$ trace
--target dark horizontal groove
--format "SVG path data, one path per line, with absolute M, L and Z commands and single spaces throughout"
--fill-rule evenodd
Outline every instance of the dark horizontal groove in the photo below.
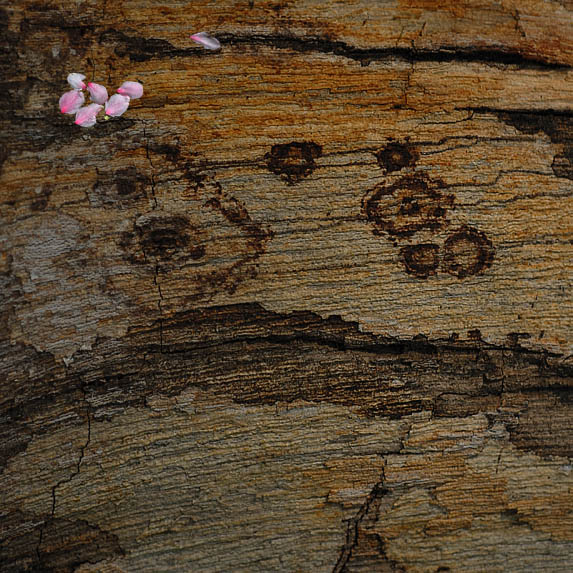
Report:
M 282 35 L 250 35 L 242 36 L 231 34 L 222 34 L 218 37 L 222 44 L 241 45 L 268 45 L 279 48 L 290 49 L 300 52 L 310 52 L 331 53 L 365 63 L 394 59 L 398 59 L 408 62 L 472 62 L 493 65 L 514 65 L 522 68 L 545 69 L 571 69 L 570 65 L 558 62 L 551 61 L 538 56 L 527 55 L 510 49 L 486 49 L 454 46 L 432 49 L 404 47 L 374 48 L 358 48 L 341 41 L 319 38 L 300 38 Z
M 559 358 L 561 355 L 546 351 L 539 351 L 520 346 L 506 346 L 491 344 L 484 341 L 464 342 L 455 344 L 444 341 L 401 340 L 385 341 L 349 341 L 324 335 L 297 332 L 286 334 L 271 334 L 260 336 L 239 336 L 221 340 L 196 344 L 184 344 L 172 346 L 167 343 L 148 346 L 146 350 L 167 356 L 174 355 L 194 357 L 196 352 L 220 348 L 231 345 L 241 344 L 262 345 L 260 344 L 287 346 L 294 343 L 313 344 L 341 352 L 354 352 L 395 358 L 413 353 L 430 356 L 442 359 L 441 353 L 450 353 L 454 355 L 476 356 L 485 351 L 497 353 L 509 353 L 529 360 L 546 371 L 562 378 L 570 378 L 573 374 L 573 368 L 563 364 L 551 365 L 546 363 L 547 358 Z
M 519 392 L 524 393 L 530 393 L 551 391 L 554 394 L 560 395 L 563 399 L 568 399 L 573 402 L 573 386 L 564 384 L 554 384 L 550 386 L 532 386 L 523 388 L 518 390 Z
M 167 357 L 171 356 L 194 360 L 197 352 L 220 349 L 238 344 L 278 346 L 288 346 L 299 343 L 312 344 L 339 352 L 352 352 L 388 358 L 392 360 L 411 357 L 412 353 L 433 357 L 440 362 L 444 360 L 444 355 L 457 356 L 468 359 L 473 362 L 479 354 L 485 351 L 502 354 L 508 353 L 538 367 L 546 373 L 564 379 L 571 379 L 573 375 L 573 367 L 563 364 L 548 364 L 547 359 L 562 356 L 546 350 L 542 351 L 526 348 L 522 346 L 508 346 L 491 344 L 482 340 L 457 343 L 450 343 L 445 340 L 393 339 L 349 341 L 339 337 L 332 337 L 327 334 L 296 332 L 282 334 L 273 334 L 248 336 L 236 336 L 221 340 L 199 343 L 187 343 L 172 345 L 168 343 L 146 345 L 145 352 Z M 543 391 L 553 391 L 553 386 L 560 392 L 571 391 L 571 386 L 558 384 L 546 386 Z
M 443 351 L 458 354 L 475 354 L 484 351 L 507 352 L 540 361 L 548 370 L 555 370 L 566 376 L 573 375 L 573 369 L 565 365 L 550 367 L 544 363 L 549 358 L 563 358 L 562 354 L 553 352 L 546 349 L 542 350 L 524 347 L 518 343 L 509 345 L 491 343 L 481 339 L 455 342 L 448 338 L 430 339 L 422 335 L 409 339 L 391 337 L 359 331 L 357 323 L 346 321 L 337 316 L 323 318 L 309 311 L 298 311 L 305 314 L 306 319 L 297 318 L 296 312 L 284 315 L 266 310 L 257 302 L 213 307 L 208 310 L 217 309 L 224 314 L 228 311 L 240 312 L 245 318 L 256 317 L 264 324 L 264 320 L 286 319 L 287 323 L 282 327 L 290 329 L 290 332 L 231 336 L 223 339 L 201 342 L 186 342 L 171 346 L 164 339 L 161 354 L 184 354 L 190 351 L 202 350 L 240 343 L 257 344 L 263 343 L 284 345 L 296 342 L 317 344 L 340 351 L 351 351 L 382 355 L 400 355 L 412 352 L 429 355 L 436 355 Z M 145 329 L 146 333 L 163 331 L 166 337 L 169 330 L 182 331 L 194 328 L 200 320 L 196 311 L 190 311 L 170 319 L 157 321 Z M 331 326 L 350 327 L 346 332 L 328 332 Z M 242 320 L 237 320 L 237 324 L 241 324 Z
M 314 344 L 340 351 L 352 351 L 372 354 L 398 356 L 412 350 L 421 354 L 435 355 L 442 348 L 430 343 L 423 343 L 413 340 L 409 340 L 390 342 L 353 342 L 325 335 L 311 334 L 299 332 L 287 334 L 270 334 L 262 336 L 239 336 L 201 344 L 185 345 L 180 347 L 170 348 L 168 344 L 164 344 L 161 351 L 162 354 L 186 354 L 191 351 L 211 349 L 236 344 L 253 344 L 286 345 L 297 342 L 301 343 Z M 480 350 L 475 347 L 455 347 L 456 350 L 476 352 Z
M 492 107 L 485 107 L 456 107 L 456 111 L 470 111 L 476 113 L 500 115 L 501 114 L 510 115 L 524 115 L 541 118 L 546 117 L 556 117 L 573 118 L 573 109 L 561 110 L 551 108 L 541 109 L 533 109 L 529 108 L 517 109 L 513 108 L 509 109 L 496 108 Z
M 218 38 L 223 45 L 270 46 L 281 49 L 288 49 L 304 53 L 314 52 L 323 53 L 330 53 L 367 64 L 373 61 L 383 61 L 397 59 L 410 63 L 417 62 L 450 62 L 479 63 L 491 65 L 508 65 L 531 69 L 550 70 L 562 70 L 571 69 L 571 65 L 549 60 L 539 56 L 527 55 L 511 49 L 486 49 L 454 46 L 432 49 L 405 47 L 371 48 L 358 48 L 341 41 L 324 38 L 308 37 L 303 38 L 284 35 L 255 35 L 219 34 Z M 111 41 L 117 43 L 116 53 L 127 56 L 133 61 L 145 61 L 153 59 L 180 57 L 210 57 L 219 53 L 201 49 L 191 44 L 185 48 L 177 48 L 168 41 L 161 39 L 147 38 L 139 36 L 130 36 L 114 29 L 108 29 L 100 34 L 100 42 Z

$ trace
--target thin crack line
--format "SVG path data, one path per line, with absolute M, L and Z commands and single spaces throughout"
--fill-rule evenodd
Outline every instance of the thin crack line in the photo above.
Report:
M 332 573 L 342 573 L 352 555 L 353 550 L 355 549 L 358 542 L 359 531 L 359 525 L 368 512 L 374 500 L 389 492 L 383 485 L 384 479 L 384 469 L 382 469 L 382 473 L 380 481 L 376 483 L 357 513 L 354 517 L 350 519 L 347 526 L 346 539 Z
M 143 135 L 146 142 L 145 151 L 146 149 L 146 157 L 150 165 L 151 169 L 151 188 L 152 196 L 154 203 L 153 210 L 157 209 L 158 205 L 158 201 L 157 201 L 155 185 L 154 168 L 153 162 L 151 158 L 149 146 L 149 139 L 147 135 L 146 128 L 147 127 L 143 126 Z
M 55 519 L 56 507 L 56 492 L 59 487 L 67 483 L 69 483 L 80 473 L 85 453 L 91 442 L 91 406 L 87 400 L 86 390 L 81 388 L 85 405 L 85 412 L 88 426 L 86 442 L 80 448 L 80 455 L 74 471 L 67 477 L 57 482 L 51 489 L 52 504 L 49 517 L 44 521 L 41 527 L 38 543 L 36 547 L 36 555 L 39 563 L 41 566 L 42 560 L 40 551 L 44 535 L 44 532 L 47 524 Z

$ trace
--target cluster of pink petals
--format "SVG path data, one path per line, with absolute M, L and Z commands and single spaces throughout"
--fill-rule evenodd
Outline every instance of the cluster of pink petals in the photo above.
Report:
M 96 124 L 96 119 L 101 110 L 105 109 L 106 118 L 111 117 L 119 117 L 128 109 L 131 99 L 140 98 L 143 94 L 143 86 L 138 82 L 126 81 L 118 88 L 117 93 L 110 97 L 105 86 L 91 82 L 84 84 L 85 75 L 76 73 L 72 73 L 68 75 L 67 81 L 73 89 L 62 95 L 59 101 L 61 113 L 75 115 L 75 124 L 84 127 L 91 127 Z M 84 107 L 85 97 L 83 92 L 86 88 L 93 103 Z

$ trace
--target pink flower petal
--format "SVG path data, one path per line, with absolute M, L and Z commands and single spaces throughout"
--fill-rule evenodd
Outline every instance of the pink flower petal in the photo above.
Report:
M 84 103 L 85 99 L 84 95 L 81 91 L 77 90 L 71 90 L 62 95 L 59 101 L 59 106 L 62 113 L 69 114 L 74 114 L 81 108 Z
M 143 88 L 142 84 L 138 82 L 126 81 L 117 89 L 117 92 L 122 95 L 127 96 L 132 99 L 140 98 L 143 94 Z
M 128 108 L 130 101 L 130 97 L 119 94 L 115 94 L 105 103 L 105 111 L 106 115 L 114 117 L 118 117 L 122 115 Z
M 86 84 L 82 81 L 85 79 L 85 75 L 77 73 L 70 73 L 67 78 L 68 83 L 70 84 L 72 88 L 77 89 L 86 89 Z
M 82 127 L 90 127 L 96 124 L 96 117 L 99 112 L 103 109 L 103 106 L 95 103 L 93 103 L 80 109 L 76 114 L 76 118 L 74 123 Z
M 97 104 L 104 104 L 108 99 L 108 93 L 106 88 L 102 85 L 90 82 L 87 86 L 87 88 L 90 94 L 91 100 Z
M 202 45 L 205 49 L 214 50 L 220 49 L 221 45 L 217 39 L 205 32 L 201 32 L 196 34 L 191 35 L 190 38 L 197 43 Z

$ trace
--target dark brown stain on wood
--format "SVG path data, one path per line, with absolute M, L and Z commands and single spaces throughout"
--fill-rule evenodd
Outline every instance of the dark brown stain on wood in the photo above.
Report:
M 312 173 L 316 166 L 315 162 L 322 154 L 322 147 L 316 143 L 303 141 L 301 142 L 294 141 L 289 143 L 273 145 L 270 152 L 265 157 L 268 169 L 272 172 L 280 176 L 290 184 L 295 184 Z
M 552 169 L 556 177 L 566 178 L 572 180 L 573 180 L 573 144 L 569 145 L 565 145 L 562 153 L 555 155 L 552 165 Z
M 407 142 L 390 142 L 388 145 L 378 150 L 375 154 L 379 165 L 388 172 L 398 171 L 410 167 L 414 167 L 419 157 L 419 151 L 415 146 Z
M 571 456 L 573 449 L 572 441 L 573 423 L 570 419 L 573 414 L 573 386 L 569 383 L 561 387 L 553 388 L 551 392 L 545 392 L 541 389 L 528 392 L 515 392 L 505 398 L 505 405 L 509 408 L 513 408 L 520 414 L 507 421 L 506 426 L 510 435 L 511 442 L 518 448 L 540 452 L 544 455 Z
M 425 278 L 436 274 L 439 264 L 439 246 L 432 243 L 426 243 L 422 244 L 410 245 L 402 248 L 400 252 L 405 268 L 406 272 L 420 278 Z
M 556 154 L 552 165 L 552 169 L 556 177 L 566 178 L 573 180 L 573 115 L 569 112 L 564 112 L 553 110 L 515 112 L 497 111 L 496 113 L 501 120 L 526 134 L 544 133 L 549 137 L 552 143 L 563 145 L 562 151 Z
M 463 226 L 448 236 L 445 242 L 444 247 L 443 267 L 444 271 L 461 279 L 481 273 L 491 266 L 494 258 L 494 250 L 492 242 L 488 239 L 485 233 L 475 228 L 467 226 Z
M 363 200 L 363 209 L 366 217 L 373 225 L 373 233 L 378 234 L 387 234 L 393 237 L 409 237 L 422 230 L 437 230 L 445 225 L 447 210 L 454 206 L 454 195 L 442 193 L 445 186 L 444 182 L 420 174 L 404 177 L 392 184 L 381 183 L 368 192 Z
M 524 111 L 510 111 L 492 110 L 501 120 L 522 132 L 528 134 L 533 134 L 541 132 L 545 133 L 554 143 L 562 143 L 572 138 L 573 116 L 570 112 L 562 112 L 554 110 Z
M 211 290 L 219 290 L 223 284 L 230 293 L 235 291 L 239 283 L 245 278 L 253 278 L 258 270 L 253 265 L 266 250 L 268 243 L 274 237 L 274 232 L 271 228 L 253 220 L 244 205 L 234 197 L 225 194 L 218 185 L 216 196 L 206 201 L 205 206 L 219 212 L 230 223 L 237 226 L 245 236 L 247 248 L 242 256 L 227 269 L 220 271 L 216 271 L 204 279 L 204 283 L 210 285 Z
M 101 206 L 112 205 L 116 208 L 120 208 L 128 206 L 140 200 L 148 199 L 149 195 L 148 191 L 151 181 L 147 175 L 133 165 L 128 167 L 110 172 L 102 171 L 98 172 L 98 178 L 92 189 L 88 191 L 88 197 L 92 206 Z
M 139 243 L 146 257 L 153 258 L 164 261 L 170 260 L 177 256 L 196 258 L 194 254 L 200 246 L 193 243 L 193 231 L 189 219 L 183 216 L 159 216 L 147 218 L 136 224 L 139 238 Z

